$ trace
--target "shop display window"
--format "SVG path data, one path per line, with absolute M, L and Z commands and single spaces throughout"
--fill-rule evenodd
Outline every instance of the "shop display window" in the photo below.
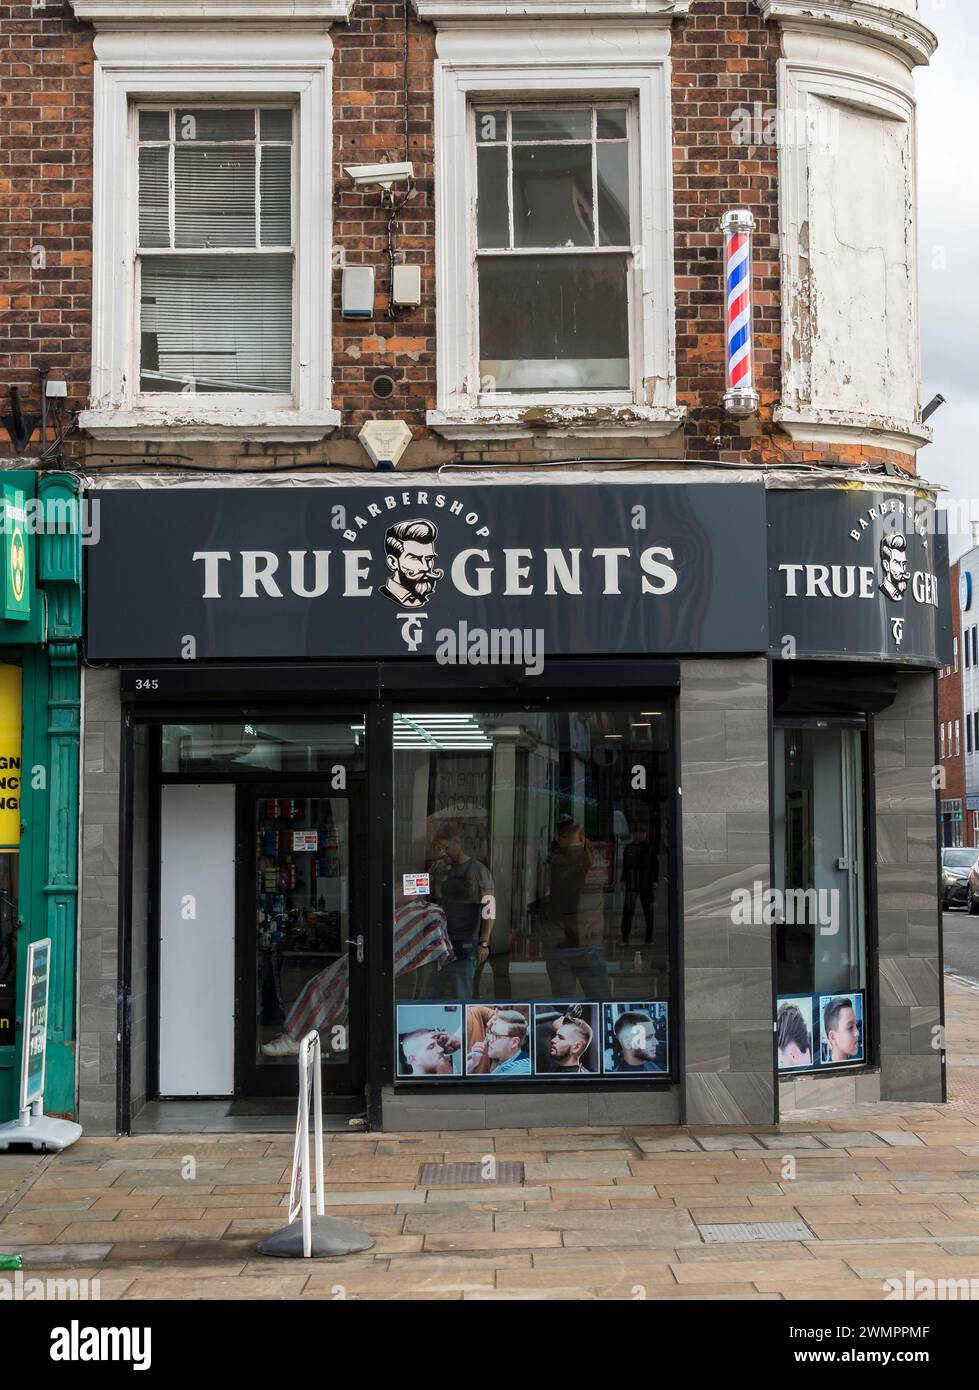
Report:
M 667 1079 L 672 1065 L 674 798 L 672 712 L 668 703 L 639 710 L 398 711 L 394 719 L 395 880 L 394 933 L 396 1079 L 504 1081 L 596 1077 Z

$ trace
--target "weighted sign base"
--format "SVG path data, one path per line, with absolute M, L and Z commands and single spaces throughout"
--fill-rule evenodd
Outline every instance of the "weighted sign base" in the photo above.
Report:
M 42 1115 L 30 1116 L 27 1123 L 15 1121 L 0 1125 L 0 1151 L 6 1150 L 12 1145 L 28 1145 L 36 1151 L 58 1151 L 67 1148 L 82 1136 L 82 1127 L 74 1122 Z
M 373 1247 L 375 1240 L 353 1222 L 330 1216 L 313 1214 L 312 1219 L 311 1258 L 324 1258 L 340 1256 L 364 1251 Z M 280 1257 L 303 1258 L 303 1232 L 301 1219 L 296 1221 L 258 1242 L 256 1248 L 259 1254 Z

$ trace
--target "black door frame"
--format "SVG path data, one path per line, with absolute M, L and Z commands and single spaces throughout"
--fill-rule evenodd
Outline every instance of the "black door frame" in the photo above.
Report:
M 345 789 L 334 789 L 326 778 L 297 777 L 258 783 L 250 781 L 236 783 L 235 956 L 235 1010 L 234 1097 L 290 1097 L 298 1094 L 298 1067 L 292 1064 L 262 1066 L 255 1061 L 256 1033 L 255 901 L 256 889 L 255 812 L 259 800 L 284 798 L 346 801 L 349 808 L 348 921 L 350 934 L 346 939 L 350 964 L 348 1014 L 348 1063 L 323 1066 L 323 1096 L 354 1097 L 364 1095 L 367 1072 L 367 943 L 370 935 L 367 917 L 366 868 L 368 861 L 364 773 L 347 774 Z M 360 960 L 354 943 L 359 933 L 363 938 Z

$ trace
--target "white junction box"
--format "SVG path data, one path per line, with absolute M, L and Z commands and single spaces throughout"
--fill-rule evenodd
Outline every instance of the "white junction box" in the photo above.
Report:
M 419 265 L 394 265 L 393 274 L 392 299 L 395 306 L 402 307 L 418 307 L 421 302 L 421 269 Z
M 342 272 L 342 318 L 347 319 L 373 318 L 374 304 L 375 271 L 373 267 L 345 267 Z

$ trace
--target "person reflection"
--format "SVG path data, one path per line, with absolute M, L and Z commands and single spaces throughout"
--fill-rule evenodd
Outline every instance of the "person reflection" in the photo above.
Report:
M 601 951 L 603 928 L 601 909 L 582 901 L 588 873 L 594 861 L 594 851 L 581 826 L 569 815 L 562 815 L 557 822 L 555 843 L 547 862 L 549 888 L 542 904 L 542 941 L 545 963 L 551 990 L 557 996 L 574 997 L 578 985 L 587 999 L 603 999 L 609 996 L 608 972 Z
M 432 866 L 432 897 L 444 910 L 454 958 L 439 974 L 438 997 L 466 1000 L 473 998 L 478 966 L 482 968 L 489 956 L 489 941 L 494 925 L 494 882 L 488 868 L 468 853 L 464 845 L 462 825 L 450 821 L 436 834 L 434 847 L 437 858 Z
M 645 927 L 645 943 L 651 943 L 654 926 L 654 895 L 658 874 L 658 836 L 650 836 L 649 827 L 643 820 L 636 827 L 632 840 L 623 849 L 621 878 L 624 890 L 621 926 L 621 939 L 623 944 L 628 944 L 631 935 L 634 912 L 638 901 Z

